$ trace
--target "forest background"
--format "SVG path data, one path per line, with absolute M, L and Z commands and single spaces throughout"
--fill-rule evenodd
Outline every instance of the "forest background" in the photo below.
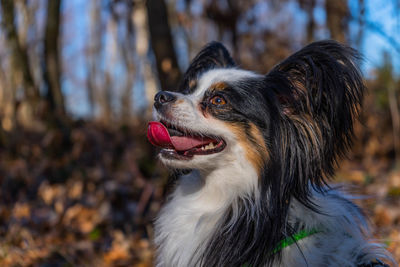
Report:
M 263 73 L 295 51 L 314 40 L 333 39 L 351 45 L 365 55 L 362 67 L 368 89 L 360 121 L 356 126 L 356 138 L 353 149 L 348 158 L 341 162 L 333 182 L 345 184 L 353 194 L 363 196 L 356 201 L 362 205 L 370 219 L 375 238 L 385 244 L 400 263 L 400 0 L 163 0 L 0 0 L 0 266 L 152 266 L 154 251 L 152 245 L 153 229 L 152 222 L 171 187 L 167 185 L 168 171 L 155 160 L 156 152 L 145 139 L 146 124 L 151 118 L 152 99 L 158 90 L 174 90 L 182 74 L 195 54 L 209 41 L 218 40 L 225 44 L 241 67 Z

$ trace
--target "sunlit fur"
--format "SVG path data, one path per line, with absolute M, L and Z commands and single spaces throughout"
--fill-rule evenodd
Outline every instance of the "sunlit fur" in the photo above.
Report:
M 155 119 L 174 125 L 189 135 L 192 133 L 224 139 L 226 147 L 222 152 L 206 155 L 196 155 L 187 160 L 172 159 L 160 156 L 160 160 L 169 167 L 176 169 L 191 169 L 189 173 L 180 177 L 173 192 L 157 218 L 155 226 L 155 243 L 157 247 L 156 266 L 163 266 L 277 266 L 363 266 L 375 262 L 376 258 L 394 264 L 389 254 L 381 245 L 371 242 L 366 222 L 359 208 L 351 202 L 349 197 L 325 184 L 333 172 L 337 161 L 350 146 L 353 133 L 353 120 L 357 115 L 361 102 L 364 86 L 357 66 L 358 54 L 352 49 L 331 41 L 324 41 L 311 44 L 293 55 L 265 75 L 238 69 L 224 47 L 218 43 L 212 43 L 204 48 L 192 62 L 185 75 L 173 102 L 160 109 L 153 110 Z M 317 229 L 318 233 L 308 237 L 278 252 L 272 252 L 280 240 L 304 229 Z M 219 106 L 212 105 L 210 99 L 217 94 L 226 100 L 226 104 Z

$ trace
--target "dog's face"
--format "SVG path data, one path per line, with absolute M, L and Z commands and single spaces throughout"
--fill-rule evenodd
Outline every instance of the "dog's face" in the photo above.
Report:
M 265 128 L 265 122 L 268 117 L 267 107 L 256 89 L 263 86 L 263 76 L 247 71 L 231 68 L 214 68 L 200 73 L 192 82 L 192 88 L 184 93 L 162 92 L 156 94 L 154 108 L 154 117 L 166 127 L 169 133 L 172 145 L 164 147 L 160 153 L 160 158 L 165 164 L 178 168 L 210 169 L 233 162 L 241 162 L 245 164 L 251 164 L 255 169 L 260 169 L 263 161 L 268 155 L 263 132 Z

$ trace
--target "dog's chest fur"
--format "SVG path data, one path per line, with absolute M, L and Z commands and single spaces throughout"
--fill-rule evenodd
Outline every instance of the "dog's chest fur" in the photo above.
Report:
M 156 237 L 155 242 L 159 247 L 158 266 L 187 266 L 194 257 L 199 257 L 201 252 L 201 245 L 207 243 L 223 211 L 218 212 L 218 208 L 214 207 L 211 199 L 208 205 L 207 200 L 202 197 L 200 193 L 193 195 L 185 191 L 190 189 L 183 186 L 179 186 L 168 203 L 163 209 L 156 223 Z M 195 180 L 195 177 L 185 176 L 184 180 Z M 193 187 L 196 187 L 196 181 L 184 181 L 194 183 Z
M 336 190 L 323 195 L 314 191 L 313 198 L 325 214 L 317 213 L 305 207 L 294 199 L 289 210 L 288 222 L 290 226 L 317 230 L 321 232 L 305 238 L 283 250 L 281 259 L 274 262 L 273 266 L 352 266 L 373 261 L 378 257 L 386 258 L 384 249 L 379 244 L 369 243 L 366 239 L 368 229 L 359 210 L 353 203 Z M 229 199 L 216 191 L 212 194 L 206 193 L 204 182 L 197 171 L 183 177 L 169 201 L 163 208 L 159 217 L 156 222 L 156 235 L 155 242 L 158 247 L 158 253 L 156 261 L 157 266 L 193 266 L 213 237 L 214 232 L 229 205 L 234 205 L 234 199 Z M 201 191 L 196 191 L 200 187 L 204 187 Z
M 220 214 L 198 207 L 196 209 L 190 208 L 192 200 L 182 196 L 174 196 L 170 203 L 165 206 L 156 224 L 156 237 L 155 241 L 159 248 L 158 253 L 159 253 L 157 266 L 189 266 L 192 259 L 200 256 L 202 244 L 207 243 L 220 216 Z
M 257 184 L 258 177 L 253 168 L 246 161 L 241 162 L 233 162 L 210 172 L 205 171 L 201 173 L 193 170 L 190 174 L 180 177 L 178 185 L 167 204 L 163 208 L 156 222 L 156 230 L 155 242 L 158 248 L 157 266 L 191 266 L 191 262 L 195 261 L 202 253 L 206 244 L 212 237 L 213 232 L 228 208 L 234 203 L 235 198 L 242 193 L 254 191 Z M 234 147 L 232 153 L 239 154 L 241 147 Z M 237 175 L 248 178 L 240 180 L 236 179 Z M 202 178 L 206 175 L 206 179 Z

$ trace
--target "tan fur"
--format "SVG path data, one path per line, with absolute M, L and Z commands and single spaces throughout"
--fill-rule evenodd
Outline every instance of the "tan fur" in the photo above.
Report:
M 197 85 L 197 81 L 194 79 L 193 79 L 189 81 L 189 87 L 190 89 L 195 87 Z
M 298 131 L 299 130 L 300 130 L 302 135 L 307 137 L 310 141 L 314 148 L 322 145 L 322 135 L 320 131 L 320 129 L 316 124 L 314 120 L 308 115 L 302 115 L 301 117 L 299 116 L 290 116 L 292 120 L 296 123 Z
M 223 82 L 220 82 L 216 83 L 210 86 L 211 89 L 218 91 L 225 90 L 223 89 L 227 88 L 227 84 Z
M 237 138 L 238 142 L 243 148 L 246 152 L 246 158 L 254 167 L 260 173 L 265 161 L 269 159 L 269 155 L 268 150 L 265 144 L 264 139 L 260 131 L 257 126 L 251 123 L 250 126 L 250 135 L 254 142 L 250 141 L 244 129 L 244 128 L 238 125 L 227 124 L 227 127 L 234 133 Z

